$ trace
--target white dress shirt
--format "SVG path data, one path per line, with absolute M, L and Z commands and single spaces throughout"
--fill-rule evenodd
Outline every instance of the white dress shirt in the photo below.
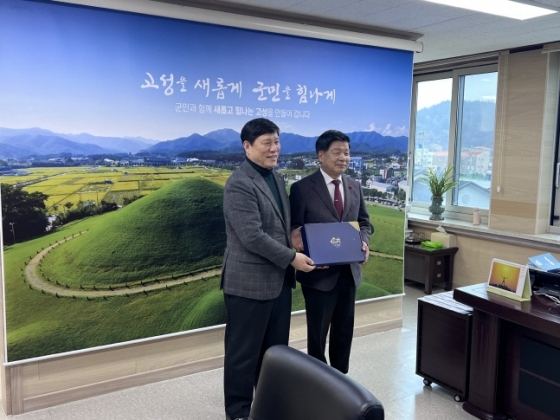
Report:
M 340 185 L 339 187 L 342 199 L 343 209 L 344 207 L 344 191 L 342 177 L 341 175 L 339 178 L 333 178 L 331 177 L 321 169 L 320 170 L 323 176 L 330 195 L 332 201 L 334 204 L 334 199 L 335 185 L 332 183 L 333 179 L 337 179 L 341 181 Z

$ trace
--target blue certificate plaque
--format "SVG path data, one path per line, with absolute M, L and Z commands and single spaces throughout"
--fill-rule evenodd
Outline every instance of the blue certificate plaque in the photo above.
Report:
M 304 247 L 304 253 L 312 259 L 317 266 L 326 265 L 338 265 L 365 261 L 365 255 L 362 249 L 362 239 L 357 222 L 336 222 L 334 223 L 315 223 L 305 224 L 301 230 Z

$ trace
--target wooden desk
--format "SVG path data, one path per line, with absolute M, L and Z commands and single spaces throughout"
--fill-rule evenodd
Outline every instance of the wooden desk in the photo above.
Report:
M 560 418 L 560 306 L 541 296 L 533 296 L 531 301 L 519 302 L 486 292 L 485 283 L 456 289 L 453 295 L 455 300 L 473 308 L 473 323 L 472 328 L 469 390 L 468 401 L 462 406 L 466 411 L 479 418 L 488 420 L 514 418 L 518 420 L 551 420 Z
M 454 255 L 458 251 L 457 247 L 434 250 L 429 250 L 418 245 L 413 245 L 405 244 L 404 259 L 404 279 L 425 284 L 425 293 L 431 295 L 433 284 L 438 283 L 445 282 L 445 290 L 449 292 L 452 288 L 453 268 Z

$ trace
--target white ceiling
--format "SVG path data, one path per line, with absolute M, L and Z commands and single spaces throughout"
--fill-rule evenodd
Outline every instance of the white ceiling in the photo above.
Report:
M 259 11 L 268 11 L 318 19 L 323 19 L 356 25 L 410 32 L 423 35 L 417 39 L 425 45 L 423 52 L 415 54 L 415 62 L 422 62 L 551 42 L 560 41 L 560 12 L 548 16 L 522 21 L 445 6 L 418 0 L 225 0 L 214 0 L 213 5 L 225 4 L 247 9 L 252 7 Z M 521 1 L 549 7 L 560 11 L 560 0 Z M 184 4 L 189 2 L 163 0 L 155 0 Z

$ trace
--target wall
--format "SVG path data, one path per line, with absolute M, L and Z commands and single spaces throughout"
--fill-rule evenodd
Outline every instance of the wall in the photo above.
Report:
M 63 354 L 11 363 L 2 365 L 3 404 L 6 415 L 19 414 L 77 400 L 146 384 L 170 379 L 206 370 L 221 368 L 223 364 L 224 326 L 218 326 L 207 330 L 181 334 L 139 342 L 131 342 L 120 345 L 83 351 L 72 354 Z M 402 327 L 402 296 L 391 296 L 385 299 L 357 302 L 354 337 Z M 293 315 L 290 337 L 290 346 L 301 349 L 306 347 L 305 313 L 301 312 Z
M 521 264 L 526 264 L 528 257 L 548 252 L 552 253 L 560 261 L 560 246 L 549 242 L 530 241 L 521 239 L 517 236 L 503 236 L 496 232 L 489 234 L 483 234 L 479 231 L 474 231 L 467 228 L 460 228 L 447 225 L 445 230 L 456 235 L 459 251 L 455 254 L 454 265 L 453 288 L 482 283 L 488 280 L 492 259 L 496 258 Z M 437 225 L 423 221 L 410 221 L 408 226 L 416 232 L 424 232 L 428 239 Z
M 556 142 L 556 127 L 558 115 L 559 52 L 543 53 L 542 48 L 514 53 L 502 53 L 499 58 L 499 69 L 493 173 L 490 208 L 487 226 L 474 227 L 469 223 L 446 220 L 442 224 L 448 232 L 456 234 L 459 251 L 455 257 L 453 288 L 487 282 L 492 259 L 497 258 L 525 265 L 529 256 L 550 252 L 560 260 L 560 236 L 551 234 L 545 235 L 548 229 Z M 416 232 L 425 232 L 428 238 L 438 225 L 425 217 L 409 215 L 409 227 Z
M 558 111 L 558 53 L 543 54 L 541 49 L 513 54 L 501 54 L 499 62 L 499 70 L 493 174 L 489 223 L 489 228 L 531 234 L 547 233 L 551 193 L 556 120 Z

